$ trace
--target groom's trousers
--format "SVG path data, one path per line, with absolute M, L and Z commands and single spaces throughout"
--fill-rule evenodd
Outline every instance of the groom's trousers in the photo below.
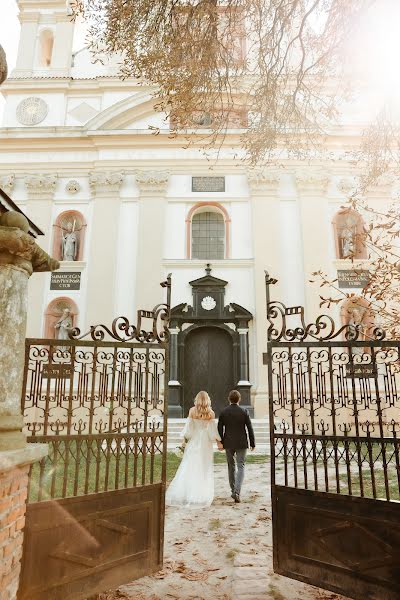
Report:
M 228 466 L 228 470 L 229 482 L 231 489 L 232 493 L 240 495 L 241 487 L 243 482 L 244 476 L 244 471 L 245 463 L 246 459 L 247 449 L 225 449 Z

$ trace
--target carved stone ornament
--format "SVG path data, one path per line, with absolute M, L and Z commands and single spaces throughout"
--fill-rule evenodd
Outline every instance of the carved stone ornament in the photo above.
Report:
M 104 191 L 108 192 L 118 190 L 121 185 L 123 181 L 125 176 L 124 172 L 98 172 L 90 173 L 89 178 L 89 184 L 93 192 Z
M 75 180 L 70 180 L 66 185 L 66 191 L 71 194 L 75 194 L 79 192 L 81 190 L 81 186 L 79 182 Z
M 60 263 L 56 260 L 52 258 L 41 248 L 36 243 L 33 237 L 26 232 L 29 230 L 29 224 L 26 217 L 16 212 L 11 211 L 2 215 L 0 221 L 0 264 L 6 264 L 11 266 L 15 269 L 24 272 L 29 276 L 34 272 L 52 271 L 56 270 L 60 267 Z
M 296 180 L 298 189 L 301 190 L 303 189 L 309 191 L 313 190 L 321 192 L 325 190 L 328 184 L 329 180 L 329 176 L 322 171 L 317 171 L 310 169 L 300 169 L 296 171 Z
M 46 102 L 42 99 L 38 97 L 28 97 L 21 101 L 17 107 L 16 114 L 18 122 L 23 125 L 28 126 L 36 125 L 42 122 L 47 116 L 49 108 Z
M 12 190 L 14 186 L 15 181 L 15 177 L 13 173 L 9 175 L 5 175 L 1 177 L 0 178 L 0 188 L 4 190 L 5 192 L 10 193 Z
M 338 190 L 347 198 L 353 195 L 357 188 L 357 183 L 355 179 L 353 178 L 343 178 L 338 182 L 337 186 Z
M 271 189 L 276 189 L 278 185 L 280 180 L 280 176 L 278 171 L 270 170 L 272 171 L 263 171 L 258 170 L 254 171 L 248 171 L 248 180 L 250 188 L 254 191 Z
M 166 189 L 169 179 L 169 172 L 165 171 L 136 171 L 136 180 L 139 187 L 142 191 L 155 191 L 160 192 Z
M 4 82 L 6 80 L 8 72 L 6 57 L 5 51 L 4 50 L 2 46 L 0 44 L 0 84 Z
M 210 296 L 205 296 L 201 302 L 201 305 L 203 309 L 208 311 L 213 310 L 216 306 L 216 302 L 214 298 Z
M 35 194 L 54 193 L 56 187 L 57 181 L 57 175 L 41 174 L 39 175 L 28 175 L 25 179 L 25 183 L 28 193 Z

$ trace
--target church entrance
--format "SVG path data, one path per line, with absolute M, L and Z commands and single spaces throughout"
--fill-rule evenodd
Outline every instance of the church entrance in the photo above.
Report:
M 186 417 L 197 393 L 202 390 L 207 391 L 210 396 L 213 408 L 217 417 L 226 405 L 229 391 L 234 387 L 233 350 L 232 336 L 222 328 L 216 327 L 199 327 L 189 333 L 185 344 L 184 359 L 184 416 Z
M 211 267 L 207 264 L 206 275 L 190 282 L 193 301 L 192 305 L 184 302 L 172 308 L 169 332 L 170 351 L 169 356 L 169 383 L 168 414 L 170 418 L 179 419 L 186 417 L 196 395 L 201 390 L 207 391 L 211 397 L 213 408 L 218 416 L 227 402 L 227 395 L 231 389 L 237 389 L 241 394 L 242 400 L 241 404 L 252 414 L 251 397 L 251 386 L 249 368 L 249 325 L 253 315 L 243 307 L 233 302 L 225 305 L 225 289 L 229 282 L 211 275 Z

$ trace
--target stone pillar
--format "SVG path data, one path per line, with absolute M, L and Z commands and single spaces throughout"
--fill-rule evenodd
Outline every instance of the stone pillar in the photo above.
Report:
M 320 270 L 328 273 L 332 267 L 330 257 L 330 245 L 329 227 L 331 227 L 327 194 L 328 175 L 321 171 L 304 169 L 296 173 L 296 178 L 300 207 L 300 215 L 303 249 L 303 256 L 305 279 L 305 312 L 306 320 L 313 321 L 321 312 L 319 305 L 320 301 L 318 287 L 308 282 L 312 277 L 311 273 Z
M 280 238 L 281 224 L 280 217 L 279 180 L 279 173 L 275 171 L 261 173 L 250 173 L 248 177 L 251 194 L 254 265 L 255 308 L 253 321 L 255 336 L 251 356 L 257 375 L 257 379 L 253 381 L 253 390 L 256 394 L 255 401 L 255 409 L 257 416 L 263 418 L 268 416 L 268 406 L 267 383 L 268 378 L 267 367 L 263 365 L 262 356 L 266 351 L 267 335 L 266 303 L 265 288 L 265 270 L 269 272 L 271 276 L 279 279 L 281 272 Z M 279 298 L 279 284 L 274 288 L 275 298 Z
M 164 255 L 164 236 L 168 225 L 165 221 L 166 209 L 166 202 L 165 197 L 169 176 L 169 172 L 149 171 L 137 171 L 136 180 L 140 189 L 139 212 L 138 266 L 137 271 L 136 296 L 136 308 L 148 310 L 152 308 L 161 301 L 161 294 L 160 283 L 164 278 L 164 273 L 162 263 Z M 151 268 L 144 268 L 147 264 Z
M 52 174 L 44 174 L 38 175 L 30 175 L 25 178 L 25 185 L 27 193 L 27 201 L 26 210 L 28 217 L 42 229 L 45 235 L 40 244 L 48 251 L 51 243 L 52 227 L 52 213 L 53 201 L 57 183 L 57 176 Z M 34 306 L 42 306 L 45 295 L 46 278 L 42 277 L 40 278 L 35 278 L 30 282 L 28 294 L 28 304 Z M 44 334 L 42 329 L 43 315 L 40 311 L 30 312 L 28 331 L 28 337 L 39 337 Z
M 59 263 L 47 255 L 35 242 L 33 237 L 28 234 L 29 226 L 27 219 L 21 214 L 16 212 L 9 212 L 2 215 L 0 221 L 0 362 L 1 366 L 0 373 L 0 551 L 2 558 L 0 573 L 0 587 L 2 600 L 14 600 L 17 594 L 22 548 L 25 507 L 28 483 L 29 466 L 47 454 L 47 446 L 38 444 L 27 444 L 22 429 L 23 422 L 20 410 L 20 404 L 24 365 L 28 286 L 28 279 L 34 271 L 51 271 L 59 268 Z
M 116 314 L 116 300 L 119 290 L 115 289 L 116 279 L 117 244 L 120 208 L 121 204 L 119 191 L 124 178 L 124 172 L 107 172 L 99 173 L 91 173 L 89 180 L 93 196 L 93 210 L 90 228 L 88 232 L 90 243 L 87 271 L 87 294 L 85 323 L 79 325 L 86 327 L 93 324 L 103 323 L 110 324 L 115 317 L 120 316 Z M 131 244 L 136 244 L 134 239 Z
M 248 333 L 249 331 L 247 327 L 239 327 L 237 331 L 239 335 L 239 380 L 236 387 L 240 391 L 242 399 L 241 402 L 242 407 L 247 408 L 252 417 L 254 413 L 254 407 L 251 406 L 251 401 L 250 392 L 251 384 L 249 380 L 249 354 Z
M 178 379 L 178 336 L 180 331 L 178 327 L 169 329 L 170 338 L 169 353 L 170 366 L 169 375 L 168 417 L 173 418 L 182 418 L 183 412 L 180 400 L 181 398 L 181 385 Z

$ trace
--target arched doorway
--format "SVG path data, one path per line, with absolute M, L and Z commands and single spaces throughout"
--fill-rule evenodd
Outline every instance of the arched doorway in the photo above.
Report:
M 213 408 L 218 416 L 227 403 L 227 395 L 234 386 L 233 343 L 231 335 L 224 328 L 210 326 L 196 328 L 187 335 L 184 352 L 184 417 L 187 415 L 197 393 L 201 390 L 207 391 L 211 398 Z

